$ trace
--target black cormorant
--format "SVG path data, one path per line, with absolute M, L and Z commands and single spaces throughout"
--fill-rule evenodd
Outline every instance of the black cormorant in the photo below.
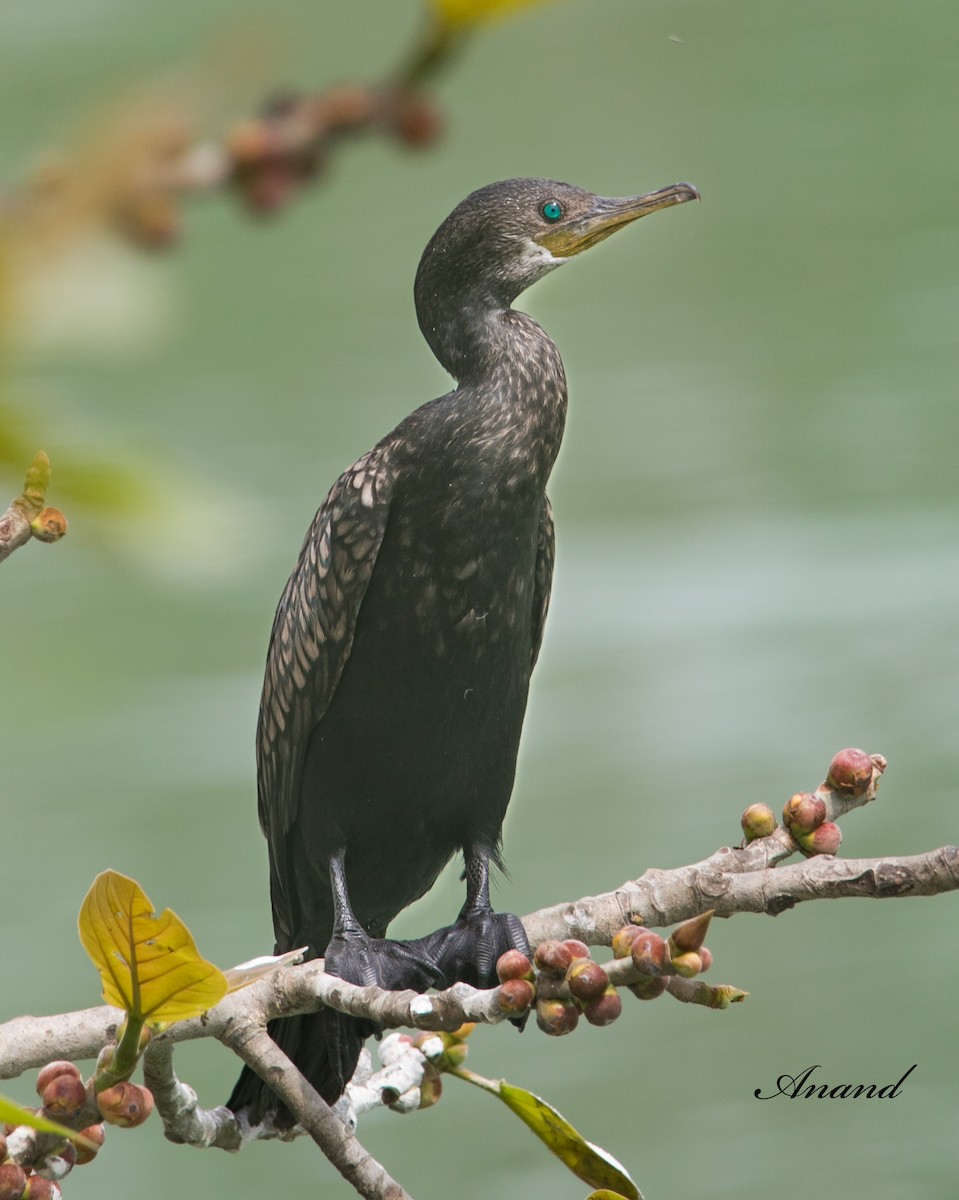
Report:
M 515 179 L 483 187 L 464 200 L 439 227 L 422 256 L 414 286 L 419 327 L 436 357 L 458 383 L 455 390 L 417 409 L 339 478 L 316 515 L 275 613 L 257 732 L 259 818 L 269 844 L 271 891 L 277 952 L 308 945 L 332 973 L 355 982 L 422 989 L 461 980 L 492 987 L 497 957 L 512 945 L 528 949 L 519 919 L 490 910 L 489 865 L 498 863 L 502 823 L 510 797 L 531 672 L 539 650 L 550 593 L 555 535 L 545 487 L 563 435 L 568 393 L 560 353 L 538 324 L 510 305 L 530 284 L 634 219 L 699 197 L 685 182 L 642 196 L 610 200 L 553 180 Z M 327 1101 L 337 1099 L 351 1076 L 370 1024 L 328 1010 L 272 1023 L 270 1033 Z M 456 851 L 464 852 L 467 899 L 455 925 L 415 942 L 383 941 L 390 920 L 427 890 Z M 264 1084 L 247 1068 L 228 1103 L 256 1122 L 272 1111 L 280 1126 L 291 1118 Z

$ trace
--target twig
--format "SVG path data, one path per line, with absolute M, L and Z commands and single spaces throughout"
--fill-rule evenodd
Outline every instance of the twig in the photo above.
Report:
M 23 492 L 11 502 L 7 510 L 0 518 L 0 563 L 16 550 L 33 538 L 45 542 L 56 542 L 65 535 L 67 527 L 66 517 L 57 509 L 44 506 L 45 496 L 51 473 L 50 463 L 45 451 L 38 451 L 26 473 Z

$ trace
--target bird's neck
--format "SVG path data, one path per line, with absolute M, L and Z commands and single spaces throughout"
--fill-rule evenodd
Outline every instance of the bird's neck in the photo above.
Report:
M 442 364 L 457 377 L 460 386 L 453 395 L 464 422 L 463 432 L 471 441 L 486 443 L 497 457 L 512 460 L 511 472 L 523 462 L 532 486 L 545 486 L 563 435 L 567 403 L 566 377 L 559 351 L 543 329 L 527 314 L 502 307 L 479 310 L 447 310 L 443 317 L 447 324 L 437 345 L 430 341 Z

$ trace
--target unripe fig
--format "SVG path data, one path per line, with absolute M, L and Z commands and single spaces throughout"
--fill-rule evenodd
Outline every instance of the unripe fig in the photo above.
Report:
M 29 1176 L 23 1195 L 23 1200 L 60 1200 L 62 1193 L 57 1183 L 35 1173 Z
M 420 1085 L 420 1099 L 419 1108 L 423 1109 L 431 1107 L 437 1103 L 441 1097 L 443 1085 L 441 1075 L 434 1069 L 427 1068 Z
M 0 1164 L 0 1200 L 21 1200 L 26 1186 L 27 1178 L 25 1171 L 19 1165 L 12 1163 Z
M 536 1003 L 536 1019 L 538 1027 L 544 1032 L 552 1036 L 562 1036 L 573 1031 L 578 1023 L 579 1015 L 577 1010 L 574 1006 L 557 999 L 544 1000 L 539 998 Z
M 94 1143 L 95 1148 L 89 1148 L 82 1146 L 77 1146 L 77 1165 L 85 1165 L 95 1158 L 99 1147 L 103 1145 L 105 1138 L 105 1126 L 101 1123 L 86 1128 L 80 1131 L 85 1138 Z
M 681 952 L 696 951 L 703 945 L 714 911 L 710 910 L 694 918 L 679 925 L 673 932 L 670 940 L 672 945 Z
M 826 809 L 825 802 L 820 798 L 807 793 L 797 793 L 790 798 L 783 810 L 783 821 L 794 835 L 798 833 L 809 832 L 822 824 L 826 817 Z
M 534 974 L 531 962 L 527 955 L 516 949 L 510 949 L 500 956 L 496 965 L 496 973 L 501 983 L 516 979 L 526 979 L 532 981 Z
M 629 986 L 629 990 L 638 998 L 642 1000 L 653 1000 L 662 995 L 667 990 L 667 980 L 664 976 L 655 977 L 651 976 Z
M 121 1082 L 99 1093 L 96 1098 L 99 1111 L 105 1122 L 122 1127 L 134 1127 L 143 1123 L 149 1116 L 153 1108 L 153 1096 L 147 1088 L 128 1082 Z
M 513 1015 L 524 1013 L 530 1008 L 535 998 L 535 990 L 533 984 L 525 978 L 512 978 L 503 982 L 500 987 L 498 997 L 498 1004 L 501 1010 L 505 1013 Z
M 569 950 L 573 958 L 586 958 L 590 957 L 590 949 L 585 943 L 577 939 L 566 939 L 563 943 Z
M 803 853 L 808 857 L 822 854 L 837 855 L 842 842 L 842 833 L 840 827 L 832 822 L 825 822 L 810 833 L 797 836 L 797 840 Z
M 66 1060 L 57 1060 L 48 1064 L 39 1072 L 36 1083 L 37 1094 L 42 1097 L 49 1083 L 55 1078 L 61 1076 L 71 1076 L 77 1079 L 81 1078 L 81 1073 L 74 1063 Z
M 638 935 L 632 943 L 631 953 L 633 961 L 637 968 L 645 974 L 652 976 L 659 975 L 669 959 L 667 943 L 659 934 L 647 929 Z
M 82 1080 L 78 1075 L 60 1074 L 51 1079 L 42 1093 L 43 1107 L 44 1114 L 54 1120 L 59 1120 L 79 1110 L 86 1101 L 86 1088 Z
M 621 928 L 612 938 L 611 947 L 614 957 L 618 959 L 629 957 L 633 942 L 640 933 L 647 931 L 645 926 L 629 924 Z
M 591 1001 L 602 995 L 609 986 L 609 976 L 601 965 L 588 958 L 577 958 L 571 965 L 566 975 L 570 993 L 578 1000 L 585 1002 Z
M 870 756 L 860 749 L 847 748 L 836 754 L 831 763 L 827 775 L 827 784 L 836 791 L 848 796 L 857 796 L 864 793 L 872 781 L 874 765 Z
M 673 956 L 671 961 L 676 973 L 685 978 L 692 978 L 703 970 L 701 956 L 695 951 L 689 951 Z
M 563 978 L 572 961 L 573 955 L 565 943 L 553 940 L 548 940 L 541 943 L 536 949 L 534 956 L 534 963 L 537 968 L 548 976 L 559 979 Z
M 772 810 L 767 804 L 757 803 L 748 807 L 741 816 L 741 824 L 747 843 L 762 837 L 770 836 L 775 830 L 777 826 L 776 818 Z
M 595 1026 L 604 1026 L 613 1022 L 621 1015 L 622 1009 L 621 999 L 616 988 L 610 984 L 601 995 L 591 1000 L 584 1008 L 584 1016 L 589 1023 Z

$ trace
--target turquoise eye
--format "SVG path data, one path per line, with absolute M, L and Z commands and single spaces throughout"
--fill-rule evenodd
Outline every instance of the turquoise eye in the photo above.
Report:
M 545 203 L 542 207 L 541 211 L 543 216 L 547 221 L 552 222 L 558 221 L 563 216 L 563 210 L 561 204 L 554 199 Z

